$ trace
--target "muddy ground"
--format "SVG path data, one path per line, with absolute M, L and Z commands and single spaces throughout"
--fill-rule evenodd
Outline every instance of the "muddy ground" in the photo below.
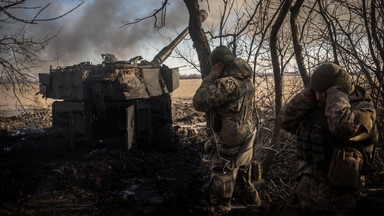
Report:
M 111 141 L 106 141 L 77 145 L 73 148 L 69 148 L 63 132 L 51 127 L 50 110 L 37 110 L 31 114 L 16 117 L 0 118 L 0 209 L 0 215 L 131 215 L 210 215 L 208 183 L 209 179 L 209 158 L 204 154 L 203 145 L 207 137 L 204 128 L 204 116 L 200 113 L 194 112 L 190 100 L 173 100 L 174 139 L 175 143 L 172 149 L 149 149 L 134 145 L 130 151 L 125 151 L 124 147 Z M 267 215 L 269 210 L 287 199 L 289 189 L 296 181 L 297 166 L 293 149 L 287 145 L 278 151 L 268 177 L 254 183 L 260 192 L 263 204 L 261 208 L 250 207 L 246 209 L 238 203 L 236 195 L 233 201 L 235 208 L 231 215 Z M 365 212 L 375 207 L 374 213 L 382 214 L 380 207 L 383 203 L 384 195 L 382 190 L 383 182 L 382 162 L 378 160 L 375 172 L 367 180 L 370 190 L 368 197 L 361 202 L 358 213 Z M 265 145 L 271 132 L 270 121 L 264 121 L 260 130 L 260 137 L 257 143 L 256 154 L 257 160 L 262 161 L 266 151 Z

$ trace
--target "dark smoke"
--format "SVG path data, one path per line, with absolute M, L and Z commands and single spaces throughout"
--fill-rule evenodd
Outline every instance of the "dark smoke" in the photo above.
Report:
M 134 0 L 94 0 L 92 1 L 86 1 L 82 6 L 72 13 L 61 19 L 51 22 L 42 23 L 32 26 L 31 30 L 41 36 L 49 34 L 54 34 L 60 30 L 59 34 L 50 42 L 42 56 L 43 60 L 51 60 L 59 57 L 58 61 L 52 61 L 42 67 L 42 71 L 37 72 L 47 72 L 49 65 L 58 66 L 63 66 L 75 64 L 85 61 L 90 61 L 95 64 L 102 62 L 101 53 L 110 53 L 122 60 L 127 60 L 135 56 L 140 55 L 150 61 L 158 51 L 167 45 L 169 39 L 165 37 L 175 38 L 177 33 L 182 31 L 188 24 L 189 17 L 188 12 L 183 1 L 171 0 L 167 10 L 166 26 L 158 32 L 154 27 L 154 19 L 151 18 L 125 28 L 121 28 L 123 21 L 133 21 L 137 18 L 141 18 L 152 14 L 155 10 L 161 6 L 161 1 L 153 0 L 138 1 Z M 62 9 L 58 13 L 58 9 L 64 6 L 57 3 L 54 3 L 44 16 L 54 16 L 62 13 Z M 69 5 L 65 5 L 66 10 L 76 5 L 80 1 L 59 1 L 63 4 L 72 3 Z

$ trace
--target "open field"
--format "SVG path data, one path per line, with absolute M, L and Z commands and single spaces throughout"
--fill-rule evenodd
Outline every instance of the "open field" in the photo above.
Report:
M 197 89 L 200 85 L 202 81 L 201 79 L 182 79 L 184 80 L 180 80 L 180 87 L 173 92 L 172 95 L 172 99 L 192 99 Z
M 53 101 L 52 99 L 47 99 L 43 98 L 40 94 L 37 94 L 39 88 L 37 84 L 32 84 L 31 88 L 28 91 L 21 93 L 17 90 L 17 96 L 16 98 L 10 85 L 2 84 L 0 86 L 0 117 L 8 117 L 20 114 L 24 107 L 25 110 L 29 111 L 33 110 L 50 108 Z M 181 99 L 183 100 L 192 98 L 196 90 L 201 83 L 201 79 L 188 79 L 186 80 L 180 80 L 180 87 L 172 93 L 172 99 Z M 19 99 L 21 102 L 20 104 Z M 23 106 L 22 108 L 21 103 Z
M 23 109 L 27 111 L 42 109 L 50 108 L 53 101 L 52 99 L 44 99 L 41 95 L 36 93 L 39 91 L 39 86 L 36 84 L 31 84 L 27 91 L 21 92 L 16 89 L 16 96 L 10 84 L 0 84 L 0 117 L 8 117 L 20 114 Z
M 0 86 L 0 117 L 8 117 L 20 114 L 23 109 L 28 111 L 42 109 L 50 109 L 53 101 L 52 99 L 46 99 L 37 93 L 40 87 L 36 84 L 32 84 L 28 91 L 21 93 L 18 90 L 16 98 L 10 85 L 2 84 Z M 270 107 L 269 103 L 273 101 L 273 93 L 274 89 L 273 84 L 273 77 L 266 78 L 256 78 L 256 101 L 258 101 L 258 105 Z M 202 81 L 201 79 L 182 79 L 180 82 L 180 87 L 175 90 L 171 95 L 173 100 L 191 100 L 197 89 L 200 85 Z M 300 79 L 293 77 L 284 77 L 284 84 L 285 88 L 284 91 L 285 99 L 289 99 L 300 86 Z

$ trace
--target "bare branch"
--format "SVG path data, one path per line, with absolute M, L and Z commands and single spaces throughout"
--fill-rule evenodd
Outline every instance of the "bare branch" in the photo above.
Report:
M 24 19 L 22 19 L 11 14 L 7 9 L 35 9 L 40 7 L 15 7 L 13 6 L 21 4 L 25 2 L 25 0 L 23 0 L 21 1 L 15 2 L 15 3 L 0 7 L 0 11 L 2 12 L 8 17 L 16 21 L 22 22 L 28 24 L 38 24 L 36 23 L 41 22 L 52 21 L 61 18 L 67 15 L 72 12 L 86 2 L 84 1 L 80 3 L 76 6 L 67 12 L 61 15 L 55 17 L 44 19 L 39 19 L 37 18 L 41 13 L 43 11 L 49 7 L 50 5 L 50 3 L 49 3 L 40 9 L 36 14 L 32 20 Z
M 27 91 L 27 88 L 31 88 L 31 83 L 36 77 L 32 72 L 32 70 L 41 66 L 42 60 L 39 55 L 53 38 L 57 36 L 61 29 L 55 33 L 44 36 L 39 38 L 33 35 L 30 35 L 26 27 L 28 24 L 36 24 L 40 22 L 58 19 L 72 12 L 85 2 L 84 1 L 62 15 L 51 18 L 43 19 L 37 18 L 42 15 L 40 14 L 49 8 L 50 4 L 47 4 L 42 7 L 25 7 L 21 5 L 28 1 L 24 0 L 18 1 L 4 1 L 0 7 L 0 13 L 4 15 L 0 21 L 0 30 L 11 30 L 9 31 L 3 31 L 4 33 L 0 37 L 0 78 L 3 83 L 7 83 L 11 85 L 14 95 L 17 100 L 17 105 L 21 105 L 21 107 L 25 112 L 20 96 Z M 24 19 L 13 15 L 9 10 L 16 9 L 26 12 L 30 10 L 40 9 L 34 15 L 32 20 Z M 23 22 L 23 26 L 19 29 L 15 28 L 14 26 Z
M 168 0 L 165 0 L 159 9 L 154 10 L 154 13 L 148 16 L 141 18 L 139 18 L 132 22 L 124 21 L 122 21 L 123 24 L 124 25 L 120 28 L 127 27 L 130 25 L 138 23 L 142 21 L 153 17 L 155 19 L 154 24 L 154 28 L 160 29 L 161 28 L 165 26 L 165 20 L 166 12 L 166 8 L 168 4 Z M 160 17 L 160 23 L 158 23 L 158 17 L 157 17 L 159 13 L 161 14 Z

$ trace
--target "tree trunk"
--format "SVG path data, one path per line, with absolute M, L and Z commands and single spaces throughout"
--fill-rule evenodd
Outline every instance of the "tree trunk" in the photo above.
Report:
M 299 71 L 305 87 L 307 87 L 309 83 L 309 76 L 305 66 L 301 43 L 300 40 L 299 32 L 297 22 L 297 18 L 304 0 L 299 0 L 292 6 L 291 11 L 291 17 L 290 21 L 292 34 L 293 45 L 297 63 Z
M 204 78 L 209 74 L 209 73 L 211 69 L 210 60 L 209 61 L 210 53 L 211 53 L 207 38 L 205 34 L 201 25 L 199 5 L 197 1 L 198 0 L 184 0 L 185 3 L 188 9 L 190 17 L 189 24 L 189 33 L 192 40 L 194 44 L 194 48 L 196 49 L 200 65 L 200 71 L 203 79 Z
M 329 33 L 329 39 L 330 39 L 333 51 L 334 59 L 334 63 L 339 64 L 340 64 L 338 59 L 337 50 L 337 46 L 335 41 L 336 37 L 335 28 L 333 25 L 333 23 L 329 21 L 327 17 L 324 9 L 322 5 L 321 1 L 318 1 L 319 6 L 320 10 L 320 14 L 322 17 L 327 26 L 327 29 Z
M 273 69 L 275 85 L 275 115 L 274 128 L 272 136 L 271 145 L 269 146 L 276 146 L 278 149 L 281 130 L 278 120 L 278 116 L 280 112 L 282 105 L 282 76 L 279 64 L 277 49 L 277 37 L 278 33 L 291 6 L 292 0 L 286 0 L 282 3 L 283 5 L 279 15 L 276 20 L 272 27 L 270 41 L 271 56 L 272 60 Z M 266 177 L 272 164 L 275 153 L 273 150 L 269 150 L 263 165 L 263 176 Z

